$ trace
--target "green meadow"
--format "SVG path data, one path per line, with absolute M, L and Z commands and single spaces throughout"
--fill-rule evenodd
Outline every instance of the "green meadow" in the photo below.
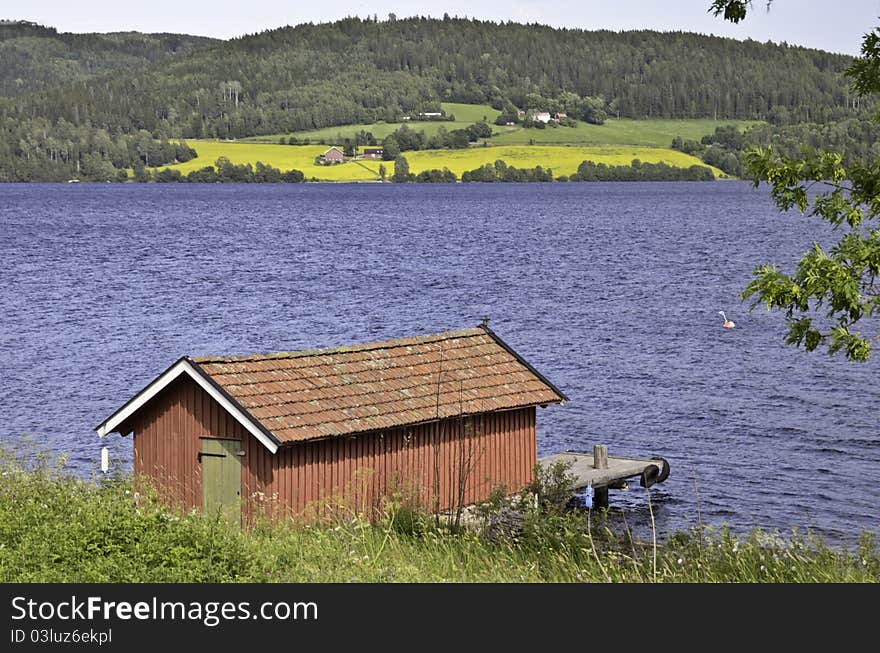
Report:
M 718 126 L 734 125 L 742 130 L 761 122 L 750 120 L 673 119 L 620 119 L 610 118 L 602 125 L 592 125 L 579 120 L 576 127 L 548 127 L 544 129 L 525 129 L 519 126 L 493 126 L 494 134 L 490 141 L 492 145 L 624 145 L 669 148 L 674 137 L 699 141 L 703 136 L 712 134 Z M 250 137 L 241 141 L 252 143 L 278 143 L 279 139 L 293 136 L 300 140 L 308 139 L 312 142 L 338 144 L 362 131 L 371 132 L 378 142 L 406 123 L 411 128 L 433 136 L 442 125 L 448 131 L 465 128 L 478 121 L 487 120 L 491 125 L 500 112 L 488 105 L 453 103 L 440 103 L 444 111 L 455 116 L 456 120 L 449 122 L 435 122 L 429 121 L 359 124 L 333 127 L 292 133 Z
M 423 131 L 429 135 L 434 135 L 442 127 L 448 131 L 465 128 L 485 118 L 491 124 L 501 112 L 487 105 L 462 104 L 458 103 L 441 103 L 441 107 L 447 114 L 455 117 L 456 121 L 411 121 L 391 123 L 382 122 L 329 127 L 320 129 L 296 132 L 289 134 L 276 134 L 246 138 L 241 141 L 253 143 L 278 143 L 279 139 L 293 136 L 301 141 L 307 139 L 311 142 L 341 143 L 347 138 L 351 138 L 361 131 L 370 132 L 378 142 L 405 124 L 416 131 Z
M 669 148 L 674 137 L 679 136 L 686 140 L 699 140 L 704 136 L 714 133 L 716 126 L 735 125 L 741 130 L 758 123 L 757 121 L 696 119 L 669 120 L 665 119 L 609 119 L 602 125 L 593 125 L 580 121 L 575 128 L 559 126 L 542 129 L 524 129 L 520 127 L 495 127 L 497 134 L 492 137 L 491 142 L 496 145 L 557 144 L 586 145 L 631 145 Z

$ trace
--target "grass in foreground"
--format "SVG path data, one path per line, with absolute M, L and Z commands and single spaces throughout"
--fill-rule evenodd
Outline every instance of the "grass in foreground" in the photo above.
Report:
M 857 552 L 837 551 L 815 539 L 794 533 L 787 539 L 757 531 L 740 539 L 724 530 L 680 533 L 654 547 L 613 534 L 609 524 L 595 514 L 590 529 L 583 513 L 566 513 L 547 506 L 524 513 L 520 531 L 488 537 L 485 530 L 456 533 L 398 503 L 390 502 L 385 516 L 373 524 L 355 517 L 309 528 L 286 523 L 263 523 L 243 532 L 215 518 L 171 511 L 142 496 L 136 505 L 129 481 L 117 478 L 94 483 L 69 476 L 44 462 L 28 469 L 4 455 L 0 464 L 0 582 L 609 582 L 875 582 L 880 580 L 880 562 L 873 538 L 865 534 Z

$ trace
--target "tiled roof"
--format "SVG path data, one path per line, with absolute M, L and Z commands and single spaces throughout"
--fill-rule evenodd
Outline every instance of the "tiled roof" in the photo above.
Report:
M 341 348 L 222 358 L 206 357 L 193 359 L 194 363 L 281 442 L 299 441 L 420 423 L 461 414 L 473 414 L 563 401 L 564 395 L 511 350 L 487 328 L 470 329 Z

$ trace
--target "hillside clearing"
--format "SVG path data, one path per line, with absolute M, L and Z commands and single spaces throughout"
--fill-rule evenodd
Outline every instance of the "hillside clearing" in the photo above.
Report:
M 579 121 L 576 127 L 550 127 L 543 129 L 524 129 L 520 127 L 495 127 L 497 134 L 492 137 L 491 142 L 496 145 L 556 144 L 611 145 L 629 145 L 668 148 L 675 136 L 698 141 L 704 136 L 714 133 L 717 126 L 735 125 L 740 131 L 754 124 L 760 124 L 759 121 L 694 119 L 671 120 L 660 119 L 609 119 L 602 125 L 594 125 Z
M 242 142 L 257 143 L 278 143 L 280 139 L 292 136 L 300 141 L 321 142 L 331 144 L 340 144 L 347 138 L 352 138 L 361 131 L 370 132 L 378 142 L 405 124 L 415 131 L 423 131 L 428 135 L 434 135 L 442 127 L 448 131 L 463 129 L 485 117 L 491 124 L 501 112 L 487 105 L 452 103 L 441 103 L 441 107 L 447 114 L 455 117 L 456 121 L 412 121 L 388 123 L 382 122 L 338 126 L 306 131 L 300 131 L 289 134 L 277 134 L 249 137 L 241 140 Z
M 487 105 L 452 103 L 442 103 L 441 107 L 457 119 L 452 122 L 436 122 L 426 121 L 345 125 L 292 133 L 249 137 L 239 141 L 250 143 L 278 143 L 280 139 L 292 136 L 301 141 L 308 140 L 314 143 L 340 144 L 362 131 L 371 133 L 378 142 L 405 124 L 415 131 L 423 131 L 431 137 L 442 127 L 448 131 L 465 128 L 485 118 L 493 125 L 494 134 L 490 140 L 491 145 L 621 145 L 669 148 L 674 137 L 679 136 L 683 139 L 699 141 L 703 136 L 713 134 L 717 127 L 734 125 L 741 131 L 762 122 L 753 120 L 675 119 L 609 119 L 602 125 L 594 125 L 579 121 L 576 127 L 548 127 L 544 129 L 525 129 L 520 126 L 498 126 L 493 124 L 500 112 Z

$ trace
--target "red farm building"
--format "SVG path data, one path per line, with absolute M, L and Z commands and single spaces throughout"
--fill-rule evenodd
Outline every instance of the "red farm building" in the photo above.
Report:
M 342 150 L 334 146 L 333 146 L 321 154 L 321 158 L 324 162 L 333 163 L 339 163 L 344 162 L 346 158 Z
M 565 401 L 565 395 L 483 324 L 476 328 L 340 348 L 230 357 L 180 358 L 96 428 L 101 437 L 114 432 L 133 435 L 135 478 L 148 478 L 166 501 L 186 509 L 222 510 L 247 524 L 260 509 L 295 517 L 334 502 L 360 513 L 373 514 L 387 495 L 403 491 L 426 507 L 444 510 L 484 499 L 501 483 L 512 493 L 531 482 L 536 461 L 536 407 Z

